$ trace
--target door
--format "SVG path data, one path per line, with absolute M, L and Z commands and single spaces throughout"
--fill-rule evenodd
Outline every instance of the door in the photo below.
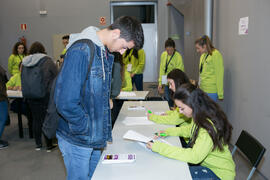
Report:
M 143 29 L 144 33 L 144 44 L 143 48 L 145 52 L 145 66 L 143 74 L 143 81 L 146 82 L 156 82 L 158 78 L 157 65 L 157 34 L 156 3 L 154 2 L 111 2 L 111 23 L 113 23 L 113 21 L 119 17 L 124 16 L 132 16 L 137 18 L 142 24 Z

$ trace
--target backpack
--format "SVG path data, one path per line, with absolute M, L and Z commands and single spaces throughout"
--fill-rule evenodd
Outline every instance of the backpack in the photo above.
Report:
M 54 100 L 55 85 L 57 80 L 58 75 L 53 81 L 52 83 L 49 100 L 47 111 L 42 128 L 44 134 L 50 139 L 56 136 L 56 131 L 58 126 L 58 122 L 61 117 L 61 116 L 57 111 L 57 109 Z M 87 44 L 89 47 L 91 52 L 90 57 L 86 78 L 84 82 L 83 89 L 83 96 L 84 96 L 86 84 L 86 82 L 88 79 L 94 57 L 94 53 L 95 49 L 94 45 L 92 41 L 88 39 L 82 39 L 77 41 L 73 44 L 80 43 L 87 43 Z
M 46 57 L 41 58 L 39 62 L 35 65 L 30 67 L 23 66 L 22 68 L 21 77 L 22 93 L 24 98 L 33 99 L 37 99 L 44 98 L 46 94 L 46 88 L 44 82 L 44 74 L 42 68 L 43 63 L 50 58 L 48 56 L 44 56 Z

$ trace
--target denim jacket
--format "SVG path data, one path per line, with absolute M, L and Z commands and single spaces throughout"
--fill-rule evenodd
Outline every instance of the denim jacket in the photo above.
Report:
M 111 76 L 113 61 L 113 55 L 109 54 L 105 49 L 99 46 L 94 41 L 95 49 L 94 57 L 90 73 L 86 81 L 85 92 L 83 87 L 88 68 L 90 56 L 90 49 L 86 43 L 78 43 L 72 44 L 67 51 L 62 69 L 57 79 L 55 89 L 54 99 L 58 111 L 62 117 L 59 121 L 57 132 L 57 135 L 60 136 L 70 143 L 80 146 L 92 148 L 104 148 L 107 141 L 112 141 L 111 130 L 111 119 L 109 103 L 110 92 Z

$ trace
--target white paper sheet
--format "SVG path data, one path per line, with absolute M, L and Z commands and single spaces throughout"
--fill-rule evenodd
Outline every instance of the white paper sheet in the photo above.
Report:
M 145 110 L 145 107 L 143 106 L 130 106 L 129 105 L 128 110 L 137 110 L 142 111 L 140 110 Z
M 126 117 L 123 122 L 124 124 L 128 126 L 137 125 L 152 125 L 156 123 L 153 122 L 148 120 L 147 117 Z
M 131 97 L 136 96 L 136 93 L 135 92 L 131 92 L 121 91 L 118 97 L 128 97 L 133 96 Z
M 125 139 L 136 141 L 142 142 L 146 143 L 152 140 L 152 139 L 145 136 L 135 131 L 131 130 L 130 130 L 126 132 L 123 137 Z
M 7 93 L 8 97 L 22 98 L 22 91 L 21 91 L 7 90 Z

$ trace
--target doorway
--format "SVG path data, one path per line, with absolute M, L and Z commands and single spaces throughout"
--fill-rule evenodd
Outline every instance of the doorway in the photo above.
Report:
M 146 82 L 156 82 L 158 78 L 157 65 L 158 67 L 157 61 L 158 63 L 157 56 L 157 9 L 156 11 L 157 6 L 156 2 L 111 2 L 110 7 L 111 5 L 111 22 L 112 24 L 116 18 L 123 16 L 131 16 L 135 17 L 142 23 L 142 27 L 144 32 L 144 44 L 143 48 L 145 52 L 145 65 L 143 75 L 143 81 Z

